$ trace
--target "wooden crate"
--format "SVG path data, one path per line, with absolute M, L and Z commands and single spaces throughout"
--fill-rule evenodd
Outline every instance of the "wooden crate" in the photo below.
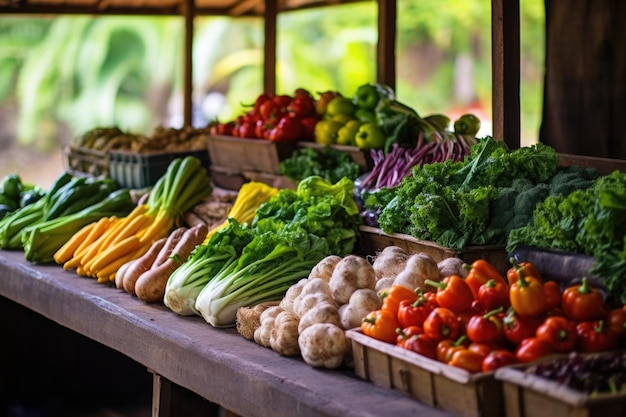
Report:
M 460 417 L 502 417 L 504 412 L 501 384 L 494 376 L 494 372 L 482 373 L 470 373 L 463 369 L 444 364 L 407 350 L 366 336 L 358 329 L 347 330 L 346 335 L 351 339 L 355 374 L 361 378 L 380 386 L 400 391 L 422 403 L 448 411 Z
M 87 174 L 95 176 L 108 175 L 109 171 L 109 156 L 108 152 L 71 145 L 70 145 L 63 148 L 66 164 L 66 168 L 69 172 Z
M 213 135 L 208 135 L 208 150 L 212 164 L 227 170 L 234 174 L 241 174 L 244 172 L 259 172 L 277 175 L 281 172 L 279 162 L 291 156 L 296 147 L 296 143 L 279 143 L 273 142 L 263 139 L 246 139 L 229 136 Z
M 398 246 L 410 253 L 415 253 L 422 252 L 428 254 L 437 262 L 450 257 L 459 257 L 469 264 L 478 259 L 485 259 L 501 273 L 505 273 L 511 266 L 508 255 L 504 246 L 492 245 L 494 246 L 469 246 L 460 252 L 437 244 L 431 241 L 417 239 L 409 235 L 397 233 L 390 234 L 384 233 L 381 229 L 369 226 L 360 226 L 360 236 L 358 244 L 358 252 L 363 255 L 372 255 L 382 250 L 388 246 Z
M 559 383 L 524 372 L 525 366 L 515 366 L 498 369 L 495 374 L 497 380 L 502 383 L 502 393 L 506 417 L 532 417 L 539 416 L 562 417 L 591 417 L 595 416 L 608 417 L 623 417 L 626 412 L 626 390 L 614 394 L 604 393 L 599 393 L 591 395 L 571 389 Z

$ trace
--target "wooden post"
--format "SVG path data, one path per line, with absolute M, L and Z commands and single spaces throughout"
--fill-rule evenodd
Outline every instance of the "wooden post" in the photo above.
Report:
M 396 29 L 397 5 L 396 0 L 378 0 L 378 33 L 377 56 L 377 81 L 387 85 L 395 90 L 396 78 L 396 56 L 395 52 L 396 42 Z
M 222 409 L 218 405 L 208 401 L 196 394 L 184 388 L 177 385 L 149 369 L 148 371 L 153 373 L 152 417 L 217 417 L 221 416 Z M 236 416 L 231 413 L 230 416 Z
M 193 51 L 193 43 L 194 21 L 195 12 L 194 7 L 194 0 L 185 0 L 183 13 L 185 21 L 184 58 L 184 79 L 183 102 L 183 120 L 184 126 L 192 126 L 193 101 L 193 59 L 192 55 Z
M 492 0 L 492 97 L 493 135 L 494 139 L 505 142 L 511 149 L 520 148 L 520 4 L 519 0 Z
M 265 94 L 276 93 L 276 45 L 277 43 L 276 32 L 278 5 L 278 0 L 265 0 L 264 23 L 264 34 L 265 38 L 264 47 L 263 84 Z

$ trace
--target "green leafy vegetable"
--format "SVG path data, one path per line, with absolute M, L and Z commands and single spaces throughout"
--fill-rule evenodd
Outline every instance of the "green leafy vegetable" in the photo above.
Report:
M 310 176 L 319 176 L 332 183 L 339 181 L 343 176 L 353 181 L 357 179 L 360 174 L 360 168 L 358 164 L 353 161 L 347 153 L 335 149 L 329 146 L 325 146 L 320 150 L 310 147 L 305 147 L 294 152 L 291 157 L 281 161 L 279 166 L 280 174 L 296 181 L 302 180 Z

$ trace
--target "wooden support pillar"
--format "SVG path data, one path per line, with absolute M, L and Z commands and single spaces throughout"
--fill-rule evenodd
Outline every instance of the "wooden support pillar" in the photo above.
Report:
M 222 417 L 224 410 L 218 405 L 208 401 L 196 394 L 184 388 L 177 385 L 149 369 L 153 374 L 152 417 Z M 229 416 L 235 416 L 232 414 L 226 414 Z
M 397 5 L 396 0 L 378 0 L 378 33 L 377 56 L 377 81 L 387 85 L 395 90 L 396 78 L 396 29 Z
M 505 142 L 511 149 L 520 148 L 520 14 L 520 0 L 492 0 L 492 103 L 493 135 L 494 139 Z
M 192 126 L 193 106 L 193 42 L 194 22 L 195 12 L 194 0 L 185 0 L 183 14 L 185 22 L 184 51 L 184 65 L 183 110 L 183 120 L 184 126 Z
M 276 92 L 276 64 L 277 26 L 278 0 L 265 0 L 264 23 L 264 55 L 263 78 L 263 84 L 264 92 L 269 94 Z

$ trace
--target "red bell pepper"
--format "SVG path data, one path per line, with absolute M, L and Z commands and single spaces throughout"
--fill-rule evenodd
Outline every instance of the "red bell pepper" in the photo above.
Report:
M 474 298 L 470 287 L 462 277 L 458 275 L 452 275 L 445 278 L 440 282 L 430 280 L 426 280 L 425 283 L 437 288 L 436 299 L 437 303 L 440 307 L 444 307 L 456 313 L 459 313 L 471 307 Z
M 504 308 L 500 307 L 483 315 L 476 315 L 471 317 L 467 325 L 466 332 L 467 336 L 472 342 L 489 343 L 497 343 L 503 339 L 503 327 L 501 315 Z
M 567 288 L 563 291 L 562 300 L 562 309 L 565 315 L 569 318 L 576 321 L 583 321 L 598 320 L 602 318 L 606 315 L 606 311 L 604 299 L 602 293 L 597 289 L 592 287 L 589 283 L 587 278 L 583 276 L 581 284 L 574 285 Z
M 586 321 L 580 322 L 576 327 L 578 339 L 577 349 L 586 353 L 615 350 L 619 345 L 619 340 L 618 336 L 610 331 L 605 324 L 604 320 L 597 320 L 593 321 Z
M 575 349 L 577 339 L 576 322 L 570 320 L 565 317 L 559 316 L 552 316 L 545 319 L 543 323 L 537 328 L 536 335 L 537 338 L 545 340 L 551 344 L 555 351 L 560 352 L 569 352 Z
M 531 337 L 523 340 L 518 346 L 515 352 L 516 357 L 519 362 L 526 363 L 531 362 L 548 355 L 554 353 L 552 346 L 550 343 L 542 339 L 535 337 Z
M 407 299 L 400 301 L 397 314 L 398 320 L 402 326 L 408 326 L 413 325 L 418 326 L 422 326 L 426 318 L 434 308 L 423 295 L 419 295 L 417 300 L 413 301 Z
M 397 336 L 396 329 L 400 326 L 395 316 L 392 312 L 385 310 L 376 310 L 369 313 L 362 321 L 361 328 L 364 334 L 373 338 L 389 343 L 395 344 Z
M 467 348 L 467 349 L 475 351 L 481 354 L 485 357 L 490 353 L 493 351 L 501 348 L 498 344 L 492 343 L 475 342 L 471 342 Z
M 417 353 L 429 358 L 434 359 L 436 358 L 436 351 L 437 343 L 431 338 L 425 334 L 418 334 L 410 336 L 403 344 L 402 347 L 406 349 Z
M 544 290 L 546 297 L 546 310 L 551 311 L 557 309 L 561 309 L 562 297 L 562 292 L 559 284 L 555 281 L 550 280 L 543 283 Z
M 418 326 L 407 326 L 405 327 L 400 327 L 396 328 L 397 337 L 396 338 L 396 345 L 401 346 L 405 343 L 404 342 L 414 335 L 423 334 L 423 329 Z
M 423 328 L 424 332 L 436 341 L 440 341 L 444 339 L 456 339 L 460 333 L 461 324 L 456 314 L 450 309 L 442 307 L 437 307 L 432 311 L 424 321 Z
M 485 358 L 482 363 L 482 372 L 487 372 L 494 371 L 499 368 L 503 366 L 513 365 L 519 362 L 514 352 L 504 349 L 497 349 L 489 353 Z
M 301 119 L 302 129 L 302 140 L 307 141 L 313 140 L 314 138 L 315 127 L 318 121 L 317 117 L 310 116 L 308 117 L 304 117 Z
M 301 95 L 303 96 L 297 96 L 288 104 L 286 109 L 288 113 L 291 117 L 307 117 L 313 115 L 315 112 L 315 105 L 312 97 L 308 97 Z
M 505 282 L 498 282 L 493 279 L 491 279 L 479 287 L 478 296 L 478 301 L 485 311 L 490 311 L 499 307 L 506 309 L 510 306 L 509 287 Z
M 532 316 L 522 316 L 516 313 L 513 309 L 509 309 L 503 320 L 503 331 L 505 338 L 515 345 L 519 345 L 524 339 L 536 336 L 536 330 L 542 322 L 539 318 Z
M 489 262 L 483 259 L 478 259 L 469 266 L 469 270 L 465 280 L 472 292 L 474 298 L 478 298 L 478 293 L 481 286 L 491 280 L 493 280 L 497 283 L 507 284 L 504 278 Z
M 611 309 L 608 313 L 606 319 L 606 325 L 609 331 L 615 334 L 620 338 L 626 337 L 626 307 L 625 307 Z
M 299 118 L 287 117 L 282 117 L 276 126 L 270 130 L 269 134 L 268 139 L 273 142 L 293 142 L 297 141 L 300 137 L 302 133 L 302 126 Z

